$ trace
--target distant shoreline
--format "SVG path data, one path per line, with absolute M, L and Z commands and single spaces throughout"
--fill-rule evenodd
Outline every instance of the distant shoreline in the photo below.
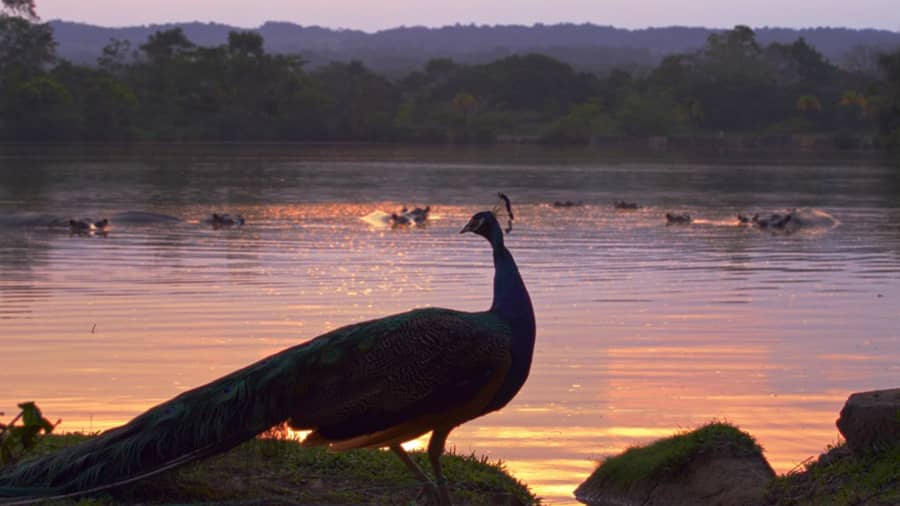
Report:
M 230 142 L 212 141 L 54 142 L 0 142 L 0 169 L 3 160 L 24 158 L 42 160 L 99 158 L 104 159 L 130 159 L 209 158 L 214 159 L 249 158 L 337 161 L 483 162 L 487 163 L 530 159 L 536 163 L 548 163 L 583 160 L 715 161 L 729 164 L 787 158 L 791 161 L 814 162 L 824 159 L 861 160 L 869 161 L 882 159 L 893 164 L 896 159 L 891 151 L 875 147 L 872 135 L 857 136 L 860 147 L 840 148 L 834 142 L 835 134 L 755 135 L 736 134 L 727 136 L 697 135 L 634 137 L 622 136 L 594 138 L 590 143 L 541 143 L 537 137 L 521 136 L 498 136 L 496 142 L 487 144 L 334 141 L 322 142 L 308 141 L 294 142 L 240 141 Z

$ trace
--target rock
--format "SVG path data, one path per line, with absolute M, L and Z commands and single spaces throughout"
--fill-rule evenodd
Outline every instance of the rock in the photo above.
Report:
M 681 479 L 661 483 L 655 487 L 649 497 L 648 505 L 693 505 L 702 504 L 712 506 L 730 506 L 757 505 L 765 494 L 769 484 L 774 477 L 774 472 L 762 455 L 737 457 L 718 456 L 707 459 L 699 459 L 691 463 Z
M 729 425 L 716 423 L 705 426 L 689 433 L 662 440 L 645 447 L 631 449 L 606 461 L 583 483 L 575 491 L 576 499 L 592 506 L 691 506 L 697 505 L 722 506 L 761 505 L 768 486 L 776 475 L 751 437 Z M 610 469 L 604 470 L 604 466 L 614 466 Z
M 855 393 L 848 398 L 841 412 L 836 424 L 851 450 L 858 453 L 885 450 L 900 445 L 900 388 L 894 389 Z
M 701 504 L 709 506 L 753 506 L 760 503 L 775 473 L 761 455 L 754 458 L 748 457 L 730 457 L 720 456 L 698 459 L 692 462 L 679 475 L 659 481 L 649 481 L 633 487 L 625 494 L 591 488 L 586 481 L 576 491 L 576 499 L 593 506 L 693 506 Z

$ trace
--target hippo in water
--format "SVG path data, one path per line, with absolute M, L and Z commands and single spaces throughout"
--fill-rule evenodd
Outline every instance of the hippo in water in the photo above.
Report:
M 430 205 L 423 208 L 417 207 L 411 210 L 409 210 L 404 206 L 399 213 L 393 213 L 390 215 L 391 225 L 420 225 L 427 221 L 430 210 Z
M 427 220 L 430 212 L 430 206 L 426 206 L 425 208 L 421 208 L 417 207 L 412 210 L 405 213 L 408 217 L 412 219 L 416 224 L 421 223 Z
M 174 216 L 152 212 L 140 211 L 125 211 L 113 213 L 110 217 L 99 221 L 83 220 L 69 220 L 68 224 L 70 231 L 77 233 L 94 232 L 108 232 L 111 223 L 115 223 L 117 226 L 124 225 L 151 225 L 164 224 L 169 225 L 182 222 L 182 220 Z
M 615 201 L 613 205 L 615 209 L 620 210 L 635 210 L 639 209 L 638 204 L 633 202 L 619 201 Z
M 226 213 L 221 214 L 213 213 L 209 221 L 213 226 L 215 228 L 223 227 L 242 226 L 246 223 L 244 219 L 241 215 L 232 216 Z
M 102 220 L 94 222 L 90 220 L 83 220 L 69 219 L 69 228 L 71 233 L 80 234 L 107 233 L 109 228 L 109 220 L 105 218 Z
M 739 214 L 737 216 L 739 223 L 742 224 L 750 225 L 765 229 L 771 228 L 776 229 L 784 228 L 792 220 L 792 216 L 789 212 L 784 214 L 778 213 L 773 213 L 768 217 L 761 218 L 758 213 L 750 217 L 745 215 Z
M 767 218 L 759 218 L 758 214 L 753 217 L 752 221 L 758 228 L 784 229 L 786 225 L 792 221 L 792 214 L 788 213 L 784 214 L 778 213 L 773 213 Z
M 558 208 L 565 208 L 580 207 L 583 205 L 582 201 L 575 201 L 568 200 L 564 201 L 556 201 L 553 203 L 553 207 Z
M 768 216 L 757 214 L 750 216 L 741 214 L 737 214 L 738 224 L 752 226 L 759 229 L 794 232 L 802 229 L 824 231 L 836 227 L 839 222 L 832 216 L 826 212 L 815 209 L 792 208 L 786 211 L 769 213 Z
M 689 224 L 692 222 L 692 218 L 690 214 L 685 213 L 677 214 L 670 213 L 666 213 L 665 216 L 668 224 Z

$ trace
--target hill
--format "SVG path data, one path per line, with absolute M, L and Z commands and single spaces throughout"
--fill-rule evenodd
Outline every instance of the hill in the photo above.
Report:
M 374 70 L 389 74 L 401 74 L 420 67 L 430 59 L 438 57 L 451 58 L 462 63 L 484 63 L 515 54 L 540 52 L 570 64 L 581 70 L 603 73 L 614 67 L 652 67 L 668 54 L 682 52 L 702 47 L 710 34 L 721 30 L 695 27 L 665 27 L 631 30 L 590 24 L 522 25 L 498 25 L 494 26 L 456 25 L 437 28 L 401 27 L 371 33 L 355 30 L 339 30 L 281 22 L 268 22 L 254 30 L 264 37 L 267 51 L 275 53 L 299 53 L 314 67 L 333 61 L 359 60 Z M 63 21 L 52 21 L 59 55 L 76 63 L 93 63 L 111 38 L 126 40 L 135 48 L 156 31 L 181 27 L 190 40 L 200 45 L 218 45 L 226 42 L 228 33 L 239 28 L 217 23 L 187 23 L 110 28 Z M 873 29 L 821 28 L 796 29 L 763 27 L 756 29 L 756 38 L 762 45 L 774 42 L 791 42 L 802 37 L 832 62 L 840 65 L 859 57 L 861 47 L 891 50 L 900 47 L 900 32 Z

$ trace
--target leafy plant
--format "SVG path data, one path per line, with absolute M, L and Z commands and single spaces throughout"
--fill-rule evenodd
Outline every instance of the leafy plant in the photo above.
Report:
M 34 402 L 26 402 L 17 405 L 22 411 L 7 425 L 0 423 L 0 466 L 12 464 L 21 458 L 25 453 L 36 445 L 44 435 L 50 434 L 58 423 L 54 424 L 44 417 L 41 411 Z M 21 425 L 15 425 L 21 420 Z

